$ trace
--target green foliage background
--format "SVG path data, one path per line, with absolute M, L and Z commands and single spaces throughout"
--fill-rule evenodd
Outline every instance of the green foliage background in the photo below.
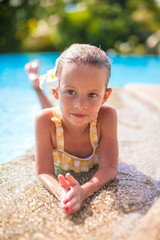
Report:
M 15 52 L 38 51 L 62 51 L 71 44 L 76 42 L 93 44 L 100 47 L 105 50 L 116 51 L 120 53 L 133 54 L 160 54 L 160 0 L 80 0 L 7 0 L 0 0 L 0 52 Z

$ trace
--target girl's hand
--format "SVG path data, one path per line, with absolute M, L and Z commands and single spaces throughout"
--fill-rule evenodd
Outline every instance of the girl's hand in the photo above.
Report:
M 70 183 L 66 180 L 64 176 L 60 174 L 59 176 L 58 174 L 58 180 L 60 185 L 59 190 L 59 196 L 61 204 L 62 205 L 63 205 L 63 201 L 64 202 L 66 198 L 66 194 L 70 189 Z
M 65 197 L 62 204 L 62 208 L 65 212 L 66 214 L 70 214 L 75 212 L 79 210 L 82 204 L 83 200 L 83 191 L 80 185 L 76 179 L 69 173 L 66 174 L 65 184 L 67 184 L 67 187 L 69 182 L 70 189 L 66 192 Z

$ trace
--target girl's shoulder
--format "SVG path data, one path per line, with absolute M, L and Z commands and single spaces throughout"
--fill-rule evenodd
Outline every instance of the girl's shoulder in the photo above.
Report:
M 98 116 L 98 121 L 104 121 L 108 120 L 109 121 L 114 118 L 117 117 L 117 113 L 114 107 L 109 105 L 102 105 L 99 111 Z
M 53 116 L 53 112 L 52 108 L 47 108 L 42 110 L 37 114 L 37 115 L 35 119 L 35 133 L 37 141 L 39 141 L 44 144 L 41 145 L 43 145 L 42 148 L 47 144 L 47 146 L 52 146 L 50 147 L 55 148 L 56 144 L 56 128 L 54 122 L 50 120 Z
M 36 120 L 42 121 L 46 121 L 51 120 L 51 119 L 53 116 L 53 108 L 44 108 L 46 109 L 42 109 L 38 114 L 37 113 Z
M 108 136 L 110 132 L 116 131 L 117 127 L 117 113 L 114 107 L 108 105 L 105 105 L 101 106 L 98 116 L 97 123 L 98 136 L 100 136 L 98 137 L 103 136 L 102 135 L 107 133 Z
M 38 126 L 39 129 L 42 128 L 54 131 L 55 127 L 55 125 L 53 121 L 51 120 L 53 117 L 53 108 L 51 107 L 52 108 L 47 108 L 40 111 L 37 115 L 35 119 L 35 125 Z
M 37 137 L 41 138 L 46 139 L 47 142 L 49 138 L 51 141 L 52 147 L 54 148 L 56 145 L 56 127 L 53 121 L 51 120 L 53 116 L 53 108 L 48 108 L 41 110 L 37 115 L 35 121 L 35 132 Z

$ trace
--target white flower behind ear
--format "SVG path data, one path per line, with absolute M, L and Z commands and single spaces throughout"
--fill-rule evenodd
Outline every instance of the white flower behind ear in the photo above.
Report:
M 43 88 L 44 90 L 45 86 L 44 82 L 46 78 L 46 74 L 42 75 L 39 77 L 39 86 L 42 90 Z
M 40 76 L 39 80 L 40 84 L 39 85 L 41 89 L 44 89 L 45 87 L 44 81 L 46 80 L 46 86 L 51 89 L 56 89 L 58 87 L 59 81 L 57 77 L 55 75 L 57 70 L 59 59 L 57 59 L 56 62 L 56 64 L 54 68 L 50 70 L 48 70 L 46 74 Z

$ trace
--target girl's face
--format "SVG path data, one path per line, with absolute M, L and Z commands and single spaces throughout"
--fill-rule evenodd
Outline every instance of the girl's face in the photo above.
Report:
M 102 104 L 107 100 L 108 96 L 108 92 L 105 92 L 106 84 L 107 72 L 107 68 L 101 68 L 89 66 L 85 67 L 85 66 L 74 63 L 68 63 L 64 65 L 63 70 L 61 74 L 60 85 L 58 91 L 60 106 L 62 114 L 62 119 L 65 124 L 69 123 L 76 126 L 84 126 L 88 124 L 97 114 Z

